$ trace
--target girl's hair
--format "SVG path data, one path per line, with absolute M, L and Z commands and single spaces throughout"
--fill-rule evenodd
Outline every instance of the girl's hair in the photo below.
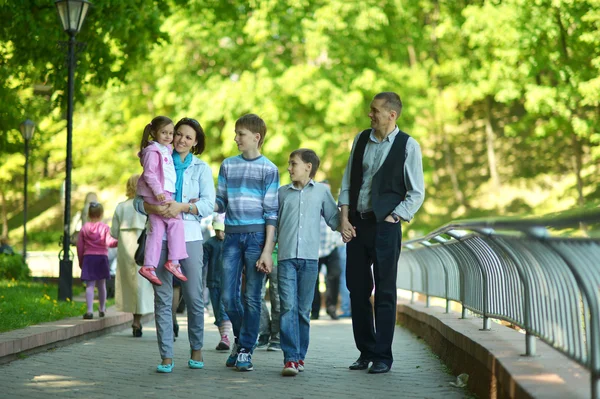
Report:
M 151 138 L 155 139 L 157 134 L 163 127 L 173 123 L 171 119 L 165 116 L 157 116 L 147 125 L 146 125 L 144 129 L 140 147 L 140 151 L 147 147 Z
M 201 125 L 196 119 L 185 117 L 179 120 L 175 126 L 175 131 L 176 133 L 179 127 L 185 125 L 191 127 L 195 131 L 196 135 L 197 144 L 191 148 L 191 154 L 198 155 L 202 154 L 205 148 L 205 133 Z
M 312 149 L 301 148 L 294 151 L 290 154 L 290 158 L 297 156 L 305 163 L 311 163 L 312 167 L 309 176 L 312 180 L 314 178 L 318 170 L 320 163 L 320 159 Z
M 137 186 L 138 181 L 140 176 L 137 174 L 133 174 L 135 175 L 130 176 L 126 184 L 126 195 L 128 199 L 134 198 L 136 196 Z
M 102 218 L 103 214 L 103 208 L 101 204 L 97 202 L 92 202 L 89 204 L 88 217 L 90 219 L 97 219 Z

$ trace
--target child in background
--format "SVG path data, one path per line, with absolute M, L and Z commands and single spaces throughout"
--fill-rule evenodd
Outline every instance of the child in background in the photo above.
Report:
M 159 204 L 172 200 L 176 190 L 177 176 L 172 156 L 172 146 L 174 126 L 170 118 L 163 116 L 157 116 L 144 129 L 139 156 L 143 167 L 143 172 L 138 182 L 137 192 L 148 204 Z M 187 281 L 179 265 L 179 261 L 188 257 L 185 244 L 184 227 L 181 215 L 176 218 L 167 218 L 152 213 L 148 217 L 150 226 L 147 231 L 146 244 L 144 258 L 144 265 L 138 273 L 155 285 L 162 285 L 155 272 L 160 256 L 163 238 L 166 229 L 169 260 L 164 265 L 165 269 L 182 281 Z
M 107 296 L 106 285 L 106 279 L 110 279 L 110 269 L 108 259 L 108 247 L 117 247 L 118 241 L 110 236 L 110 227 L 102 222 L 103 214 L 103 209 L 102 205 L 96 202 L 89 203 L 88 216 L 89 221 L 84 224 L 79 232 L 77 244 L 77 252 L 80 268 L 82 269 L 81 280 L 86 282 L 86 293 L 87 313 L 82 317 L 85 319 L 93 319 L 93 310 L 94 286 L 98 286 L 99 310 L 99 317 L 104 317 L 106 310 L 106 300 Z
M 278 276 L 280 303 L 280 324 L 281 346 L 284 356 L 283 376 L 295 376 L 300 371 L 304 371 L 304 362 L 309 343 L 310 314 L 318 272 L 318 267 L 320 236 L 320 220 L 322 215 L 327 225 L 333 230 L 338 229 L 340 222 L 339 211 L 328 186 L 312 181 L 319 167 L 320 161 L 314 151 L 307 149 L 297 149 L 290 154 L 288 170 L 292 183 L 278 189 L 279 211 L 277 232 L 278 240 Z
M 207 285 L 210 295 L 210 301 L 213 307 L 213 311 L 215 319 L 214 324 L 218 327 L 221 338 L 215 350 L 230 350 L 230 345 L 229 334 L 232 328 L 232 325 L 227 315 L 221 296 L 221 291 L 220 287 L 221 283 L 222 265 L 222 249 L 225 236 L 224 229 L 224 214 L 217 214 L 213 219 L 212 225 L 216 235 L 203 242 L 203 265 L 207 270 Z

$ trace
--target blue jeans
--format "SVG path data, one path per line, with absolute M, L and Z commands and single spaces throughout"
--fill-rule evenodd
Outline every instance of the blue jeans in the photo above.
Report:
M 341 303 L 340 305 L 342 313 L 350 314 L 351 310 L 350 301 L 350 296 L 349 291 L 347 287 L 346 280 L 346 245 L 343 245 L 336 248 L 336 250 L 340 252 L 340 267 L 341 271 L 340 280 L 340 291 Z
M 257 341 L 260 321 L 261 307 L 261 291 L 266 275 L 255 268 L 264 247 L 265 237 L 265 232 L 253 232 L 251 233 L 226 233 L 223 245 L 223 269 L 221 279 L 221 294 L 225 310 L 232 324 L 235 341 L 241 347 L 252 353 Z M 242 304 L 241 292 L 242 276 L 243 270 L 245 274 L 245 284 L 244 303 Z
M 212 304 L 215 320 L 214 324 L 219 327 L 220 327 L 223 321 L 230 321 L 225 310 L 224 304 L 222 300 L 221 291 L 219 287 L 209 287 L 210 300 Z
M 295 259 L 279 260 L 278 267 L 278 275 L 280 302 L 280 323 L 281 347 L 284 353 L 284 362 L 304 360 L 306 355 L 309 343 L 310 313 L 318 271 L 318 260 Z

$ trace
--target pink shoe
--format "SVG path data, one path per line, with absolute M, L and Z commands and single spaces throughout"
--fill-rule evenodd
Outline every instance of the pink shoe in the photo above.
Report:
M 164 266 L 166 270 L 173 274 L 176 277 L 180 280 L 184 282 L 187 281 L 187 277 L 182 273 L 179 265 L 174 265 L 171 261 L 167 261 Z
M 144 266 L 142 267 L 141 267 L 138 273 L 149 281 L 154 285 L 160 286 L 163 283 L 157 277 L 155 272 L 155 268 L 148 266 Z

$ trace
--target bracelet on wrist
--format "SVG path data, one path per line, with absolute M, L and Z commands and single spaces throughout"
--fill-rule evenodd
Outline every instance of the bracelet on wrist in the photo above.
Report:
M 190 214 L 192 214 L 193 210 L 193 206 L 192 203 L 189 203 L 188 212 Z

